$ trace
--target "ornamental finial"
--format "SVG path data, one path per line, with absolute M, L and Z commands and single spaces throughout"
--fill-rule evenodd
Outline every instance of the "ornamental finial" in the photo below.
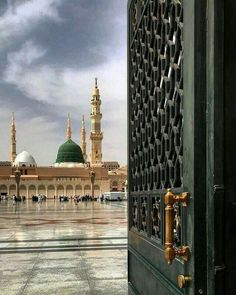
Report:
M 67 134 L 66 132 L 67 136 L 67 140 L 70 140 L 71 138 L 71 122 L 70 115 L 68 112 L 67 125 Z

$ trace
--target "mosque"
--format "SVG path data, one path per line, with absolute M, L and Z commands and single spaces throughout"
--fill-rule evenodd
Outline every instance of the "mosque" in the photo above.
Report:
M 53 198 L 60 195 L 72 196 L 77 195 L 90 195 L 99 196 L 108 191 L 125 191 L 125 187 L 127 178 L 127 167 L 121 168 L 118 162 L 114 161 L 107 162 L 103 161 L 102 146 L 103 134 L 101 130 L 101 120 L 102 118 L 100 93 L 97 82 L 95 78 L 95 86 L 92 94 L 90 119 L 91 121 L 91 128 L 89 136 L 90 144 L 90 160 L 88 160 L 87 151 L 85 123 L 83 115 L 81 130 L 81 147 L 72 140 L 71 121 L 69 114 L 68 117 L 66 134 L 67 140 L 59 147 L 55 163 L 48 167 L 38 166 L 33 156 L 26 151 L 16 154 L 16 123 L 13 113 L 11 127 L 11 157 L 10 161 L 4 161 L 0 162 L 0 194 L 12 196 L 16 193 L 16 187 L 15 170 L 20 171 L 20 195 L 30 199 L 34 195 L 42 194 L 49 198 Z

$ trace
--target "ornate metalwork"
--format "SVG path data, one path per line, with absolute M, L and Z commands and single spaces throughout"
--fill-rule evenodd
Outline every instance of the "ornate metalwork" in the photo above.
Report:
M 133 228 L 134 226 L 137 230 L 138 228 L 138 199 L 137 197 L 133 197 L 132 212 L 132 222 Z
M 132 28 L 131 32 L 134 33 L 137 28 L 138 23 L 143 12 L 144 8 L 144 7 L 146 0 L 134 0 L 131 5 L 130 10 L 130 24 Z
M 177 248 L 178 247 L 181 245 L 182 232 L 181 221 L 181 208 L 180 204 L 176 203 L 174 205 L 174 244 Z
M 147 197 L 141 197 L 140 214 L 141 221 L 140 225 L 141 225 L 140 227 L 143 232 L 147 233 L 147 224 L 148 214 L 148 210 Z
M 166 193 L 166 188 L 177 188 L 180 192 L 182 187 L 183 133 L 183 15 L 182 0 L 133 0 L 130 5 L 129 14 L 129 118 L 130 125 L 129 130 L 130 139 L 129 146 L 129 189 L 132 197 L 139 200 L 138 205 L 132 200 L 131 210 L 137 219 L 136 207 L 138 206 L 140 225 L 133 221 L 132 225 L 143 231 L 148 235 L 158 239 L 162 238 L 161 226 L 164 219 L 161 211 L 162 195 Z M 175 207 L 174 243 L 176 247 L 180 244 L 182 230 L 180 209 Z M 155 197 L 149 195 L 151 191 L 156 192 Z M 150 206 L 145 205 L 151 197 Z M 147 201 L 143 198 L 140 194 L 147 196 Z
M 130 127 L 131 145 L 130 152 L 131 186 L 132 191 L 146 191 L 154 189 L 162 189 L 170 187 L 181 187 L 182 183 L 182 126 L 183 118 L 182 114 L 183 80 L 183 72 L 182 67 L 183 57 L 182 8 L 181 1 L 170 0 L 156 1 L 149 0 L 146 5 L 139 23 L 139 27 L 131 27 L 130 54 L 129 98 L 130 108 Z M 138 1 L 133 1 L 134 8 Z
M 156 238 L 161 239 L 161 206 L 160 197 L 153 197 L 152 200 L 152 211 L 151 215 L 152 221 L 152 236 Z

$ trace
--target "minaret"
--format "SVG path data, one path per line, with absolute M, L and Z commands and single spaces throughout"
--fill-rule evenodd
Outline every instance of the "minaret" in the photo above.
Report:
M 70 114 L 68 114 L 67 125 L 67 133 L 66 131 L 67 140 L 70 140 L 71 138 L 71 123 Z
M 12 115 L 11 131 L 11 162 L 13 163 L 15 161 L 16 155 L 16 133 L 15 120 L 14 111 Z
M 90 116 L 91 120 L 90 144 L 90 161 L 91 166 L 94 165 L 98 165 L 98 166 L 102 165 L 102 144 L 103 134 L 101 131 L 101 121 L 102 115 L 100 111 L 101 102 L 100 97 L 99 91 L 97 83 L 97 78 L 95 78 L 95 86 L 92 97 L 91 103 L 91 107 L 92 107 Z
M 81 147 L 85 163 L 87 161 L 86 146 L 86 134 L 85 125 L 84 116 L 83 114 L 82 120 L 81 135 Z

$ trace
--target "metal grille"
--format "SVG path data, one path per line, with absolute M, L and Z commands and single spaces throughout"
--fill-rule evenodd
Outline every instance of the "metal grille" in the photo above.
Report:
M 129 38 L 129 120 L 130 124 L 129 131 L 130 138 L 129 149 L 129 188 L 132 196 L 131 201 L 131 207 L 135 203 L 137 207 L 135 218 L 140 220 L 136 222 L 137 229 L 148 233 L 152 236 L 160 238 L 161 232 L 160 201 L 160 195 L 167 188 L 182 188 L 183 127 L 183 17 L 182 0 L 134 0 L 131 4 L 129 12 L 129 25 L 130 29 Z M 157 191 L 158 195 L 148 205 L 147 195 L 151 192 Z M 145 192 L 146 196 L 139 199 L 138 195 Z

